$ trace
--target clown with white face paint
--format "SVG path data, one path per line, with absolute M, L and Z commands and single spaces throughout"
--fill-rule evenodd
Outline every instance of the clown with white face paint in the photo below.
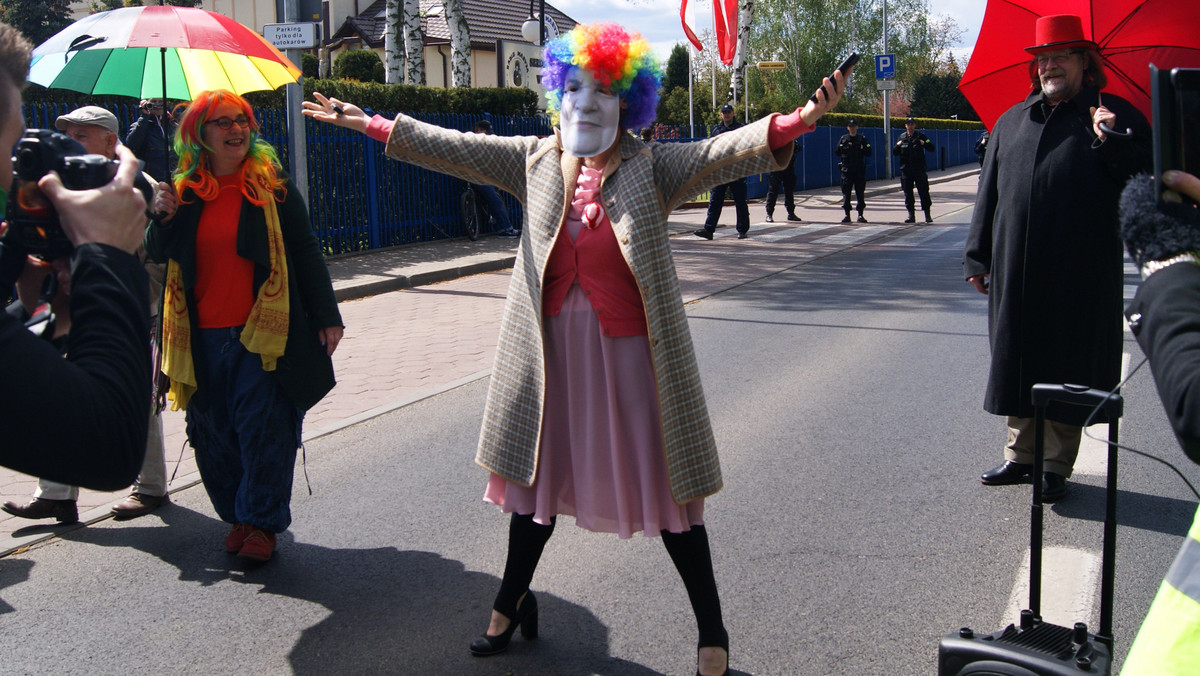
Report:
M 789 115 L 768 117 L 716 139 L 684 144 L 646 143 L 630 132 L 652 124 L 662 75 L 647 41 L 613 24 L 581 25 L 546 45 L 541 78 L 556 134 L 542 138 L 461 133 L 400 116 L 394 120 L 368 116 L 354 104 L 318 94 L 303 106 L 311 118 L 362 131 L 385 143 L 387 156 L 507 190 L 522 202 L 524 224 L 505 309 L 475 462 L 491 472 L 483 499 L 512 514 L 507 563 L 486 631 L 469 645 L 474 656 L 503 653 L 518 627 L 528 640 L 537 637 L 538 605 L 529 587 L 542 550 L 560 515 L 572 516 L 580 528 L 622 536 L 660 536 L 686 587 L 698 624 L 697 672 L 706 676 L 728 673 L 728 636 L 724 627 L 704 522 L 704 500 L 722 488 L 720 468 L 668 239 L 667 218 L 671 210 L 714 185 L 787 166 L 796 136 L 806 132 L 839 100 L 846 75 L 823 82 L 826 93 Z

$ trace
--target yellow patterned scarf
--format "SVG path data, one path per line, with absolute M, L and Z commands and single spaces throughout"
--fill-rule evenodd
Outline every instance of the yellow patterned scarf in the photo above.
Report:
M 275 201 L 270 198 L 263 207 L 265 213 L 268 238 L 270 271 L 267 279 L 260 289 L 241 334 L 241 341 L 247 350 L 260 355 L 265 371 L 275 371 L 277 359 L 284 354 L 289 328 L 289 296 L 288 273 L 281 228 Z M 170 378 L 168 397 L 171 402 L 171 410 L 179 410 L 186 407 L 197 386 L 192 349 L 190 322 L 180 266 L 173 258 L 168 264 L 162 313 L 162 372 Z

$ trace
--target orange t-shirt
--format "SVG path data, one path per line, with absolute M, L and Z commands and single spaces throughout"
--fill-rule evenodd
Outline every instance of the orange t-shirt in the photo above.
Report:
M 203 205 L 196 233 L 196 281 L 194 293 L 196 299 L 199 328 L 225 328 L 244 325 L 254 303 L 254 263 L 238 255 L 236 249 L 237 235 L 243 197 L 241 192 L 242 174 L 217 177 L 220 190 L 217 198 Z

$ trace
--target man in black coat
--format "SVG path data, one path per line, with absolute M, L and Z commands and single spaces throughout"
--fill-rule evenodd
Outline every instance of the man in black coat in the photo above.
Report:
M 710 240 L 712 239 L 722 211 L 725 195 L 727 191 L 731 194 L 735 204 L 736 218 L 736 229 L 738 233 L 738 239 L 746 239 L 749 228 L 749 216 L 745 178 L 740 178 L 734 181 L 713 187 L 711 191 L 706 220 L 703 228 L 694 231 L 695 235 Z M 742 127 L 742 123 L 734 119 L 734 110 L 732 105 L 725 103 L 720 110 L 722 121 L 714 126 L 711 136 L 716 136 L 722 133 Z
M 863 223 L 867 222 L 864 216 L 864 195 L 866 176 L 865 157 L 871 155 L 873 149 L 865 137 L 857 134 L 858 124 L 853 118 L 848 121 L 847 128 L 848 133 L 841 137 L 835 151 L 836 155 L 841 158 L 839 165 L 843 198 L 843 209 L 845 213 L 842 223 L 851 223 L 851 189 L 856 194 L 857 204 L 858 222 Z
M 1113 95 L 1098 95 L 1106 80 L 1094 43 L 1084 39 L 1080 19 L 1072 14 L 1039 18 L 1030 69 L 1033 93 L 1002 115 L 993 128 L 981 174 L 975 208 L 964 255 L 964 277 L 989 300 L 990 373 L 984 400 L 985 411 L 1008 417 L 1008 435 L 1003 464 L 982 474 L 981 481 L 989 486 L 1018 483 L 1031 473 L 1034 430 L 1030 387 L 1036 383 L 1074 383 L 1108 391 L 1118 384 L 1122 350 L 1123 252 L 1118 230 L 1117 201 L 1127 178 L 1150 167 L 1150 129 L 1143 115 L 1130 103 Z M 1064 496 L 1088 410 L 1053 403 L 1047 410 L 1043 500 L 1052 501 Z M 1129 137 L 1104 133 L 1100 125 L 1133 130 Z
M 930 211 L 932 202 L 930 197 L 925 154 L 934 150 L 934 144 L 926 135 L 916 129 L 916 120 L 909 116 L 905 123 L 906 132 L 900 136 L 895 146 L 895 150 L 900 160 L 901 180 L 908 216 L 904 223 L 915 223 L 915 209 L 914 186 L 918 192 L 926 223 L 932 223 Z

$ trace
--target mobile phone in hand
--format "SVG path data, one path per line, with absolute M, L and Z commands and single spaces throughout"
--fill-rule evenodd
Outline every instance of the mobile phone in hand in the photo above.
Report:
M 852 52 L 838 67 L 835 71 L 841 71 L 844 76 L 848 76 L 848 70 L 859 62 L 860 56 L 857 52 Z M 809 99 L 814 103 L 820 103 L 815 93 Z M 835 91 L 836 89 L 836 81 L 832 72 L 828 78 L 834 83 Z M 819 90 L 828 94 L 822 82 Z
M 1155 187 L 1158 203 L 1162 202 L 1165 188 L 1161 178 L 1164 172 L 1174 169 L 1200 176 L 1200 69 L 1188 68 L 1160 69 L 1150 64 L 1152 109 Z

